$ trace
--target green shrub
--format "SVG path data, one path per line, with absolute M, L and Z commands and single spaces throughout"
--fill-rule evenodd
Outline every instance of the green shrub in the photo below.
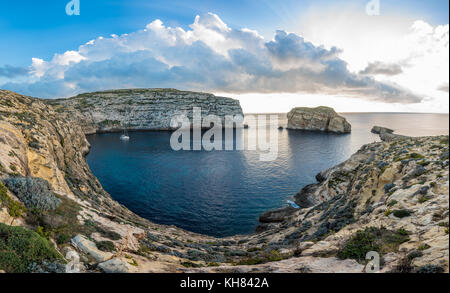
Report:
M 410 260 L 412 260 L 416 258 L 424 256 L 423 255 L 423 253 L 421 251 L 415 250 L 413 251 L 407 255 L 407 258 Z
M 243 260 L 240 261 L 236 264 L 241 265 L 253 265 L 265 263 L 270 262 L 279 261 L 283 259 L 283 257 L 279 254 L 278 250 L 269 250 L 260 253 L 254 256 L 252 256 Z
M 430 248 L 431 246 L 427 244 L 421 244 L 418 248 L 419 251 L 423 251 Z
M 393 215 L 398 218 L 402 218 L 410 216 L 412 213 L 411 211 L 404 209 L 399 209 L 401 210 L 397 210 L 393 211 Z
M 54 261 L 61 258 L 57 252 L 49 242 L 35 232 L 26 229 L 22 227 L 11 227 L 4 224 L 0 223 L 0 269 L 4 270 L 9 273 L 21 273 L 28 272 L 29 264 L 36 263 L 40 264 L 43 260 L 50 261 Z
M 403 234 L 409 233 L 404 230 L 399 231 L 391 231 L 384 228 L 369 227 L 364 230 L 357 231 L 344 245 L 338 252 L 337 256 L 341 259 L 354 259 L 361 262 L 365 260 L 366 254 L 370 251 L 375 251 L 382 255 L 389 252 L 396 251 L 401 243 L 409 241 L 409 237 Z
M 429 264 L 427 265 L 422 266 L 417 269 L 417 273 L 444 273 L 445 271 L 446 270 L 442 267 L 437 265 Z
M 56 241 L 58 245 L 61 245 L 67 243 L 71 240 L 71 236 L 67 234 L 63 233 L 61 233 L 56 236 Z
M 111 252 L 115 250 L 115 246 L 113 242 L 109 241 L 100 241 L 95 243 L 98 249 L 102 251 Z
M 192 262 L 183 262 L 180 264 L 187 268 L 194 268 L 201 267 L 201 266 Z
M 445 138 L 439 141 L 441 142 L 438 143 L 442 144 L 447 145 L 449 144 L 449 139 L 447 138 Z
M 398 203 L 398 201 L 394 200 L 393 200 L 389 202 L 388 206 L 391 207 Z
M 423 196 L 423 195 L 419 197 L 418 200 L 419 203 L 423 203 L 431 199 L 431 197 L 425 196 Z
M 421 159 L 426 158 L 422 155 L 417 153 L 412 153 L 408 155 L 410 159 L 411 158 L 416 159 Z
M 257 247 L 252 247 L 248 249 L 247 252 L 255 252 L 261 250 L 261 248 Z
M 23 205 L 23 204 L 12 199 L 7 193 L 7 189 L 0 181 L 0 207 L 5 206 L 7 209 L 9 214 L 13 219 L 21 217 L 26 211 L 26 209 Z
M 405 236 L 410 235 L 410 232 L 403 228 L 401 228 L 397 230 L 397 234 Z

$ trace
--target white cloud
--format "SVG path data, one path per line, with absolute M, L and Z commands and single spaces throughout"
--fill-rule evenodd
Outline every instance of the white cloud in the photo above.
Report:
M 437 112 L 448 111 L 449 97 L 447 92 L 438 90 L 449 81 L 449 24 L 433 26 L 422 20 L 413 19 L 400 15 L 395 15 L 383 10 L 380 16 L 367 16 L 363 9 L 349 7 L 338 7 L 334 6 L 327 9 L 310 8 L 297 24 L 295 30 L 314 43 L 323 44 L 327 47 L 337 46 L 343 50 L 339 57 L 348 63 L 348 68 L 352 71 L 372 74 L 373 78 L 382 83 L 395 83 L 423 97 L 423 102 L 413 107 L 415 110 Z M 404 107 L 405 111 L 412 108 Z
M 32 68 L 31 73 L 38 77 L 38 78 L 43 77 L 48 68 L 47 62 L 39 58 L 32 58 L 32 62 L 31 67 Z
M 197 16 L 188 31 L 178 27 L 167 27 L 159 19 L 149 23 L 145 29 L 119 36 L 99 37 L 80 46 L 77 51 L 68 51 L 63 54 L 57 54 L 49 61 L 33 58 L 32 63 L 32 75 L 28 82 L 3 84 L 3 87 L 31 95 L 43 97 L 55 97 L 68 96 L 83 92 L 115 88 L 152 87 L 172 87 L 184 89 L 242 94 L 249 93 L 290 93 L 335 95 L 388 103 L 418 103 L 423 99 L 393 81 L 378 81 L 368 76 L 361 75 L 348 69 L 348 63 L 340 57 L 346 52 L 332 46 L 326 47 L 316 45 L 296 34 L 278 30 L 273 39 L 268 42 L 254 30 L 229 28 L 216 14 L 209 13 L 203 16 Z M 418 24 L 416 29 L 426 36 L 432 32 L 424 25 Z M 440 28 L 438 33 L 433 30 L 433 34 L 442 33 Z

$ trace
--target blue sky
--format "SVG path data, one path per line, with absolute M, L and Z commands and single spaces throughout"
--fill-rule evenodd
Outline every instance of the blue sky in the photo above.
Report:
M 34 0 L 12 1 L 2 0 L 0 4 L 0 35 L 2 39 L 0 46 L 0 65 L 11 64 L 23 66 L 28 65 L 32 57 L 49 58 L 55 53 L 75 49 L 81 44 L 102 35 L 119 34 L 126 33 L 140 29 L 153 20 L 160 19 L 168 25 L 186 27 L 190 24 L 196 15 L 211 12 L 218 14 L 225 23 L 232 27 L 247 27 L 258 30 L 263 35 L 270 36 L 277 29 L 287 29 L 292 27 L 296 21 L 309 6 L 316 6 L 339 5 L 350 1 L 338 1 L 310 0 L 306 1 L 294 0 L 189 0 L 130 0 L 126 1 L 110 0 L 81 0 L 81 16 L 66 16 L 65 11 L 66 0 L 50 0 L 42 1 Z M 385 13 L 413 15 L 435 25 L 448 23 L 449 1 L 445 0 L 418 1 L 404 0 L 381 0 L 381 8 Z M 363 9 L 367 1 L 352 1 Z
M 364 11 L 369 0 L 340 1 L 310 0 L 230 0 L 226 1 L 210 0 L 173 1 L 146 0 L 80 0 L 81 16 L 67 16 L 64 9 L 69 0 L 36 0 L 10 1 L 0 0 L 0 87 L 31 95 L 50 98 L 68 96 L 87 91 L 101 90 L 113 87 L 174 87 L 191 90 L 200 90 L 237 97 L 249 112 L 270 110 L 273 97 L 283 101 L 275 111 L 281 112 L 298 103 L 314 106 L 318 102 L 345 110 L 384 109 L 388 106 L 393 111 L 440 111 L 448 105 L 448 56 L 448 1 L 380 0 L 380 16 L 368 16 Z

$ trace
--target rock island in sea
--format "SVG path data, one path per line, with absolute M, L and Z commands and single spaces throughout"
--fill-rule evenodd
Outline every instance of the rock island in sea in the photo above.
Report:
M 294 108 L 287 114 L 288 122 L 287 128 L 290 129 L 305 130 L 318 131 L 322 131 L 340 133 L 351 133 L 351 126 L 344 117 L 339 115 L 330 107 L 321 106 L 316 108 L 298 107 Z

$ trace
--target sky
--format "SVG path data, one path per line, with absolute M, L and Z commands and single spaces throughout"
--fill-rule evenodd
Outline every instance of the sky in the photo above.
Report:
M 113 0 L 79 0 L 80 15 L 68 15 L 65 9 L 70 0 L 25 1 L 0 1 L 0 88 L 11 90 L 27 95 L 44 98 L 68 97 L 85 92 L 119 88 L 142 88 L 165 87 L 214 93 L 239 99 L 245 113 L 286 112 L 296 106 L 330 106 L 341 112 L 448 112 L 449 98 L 449 1 L 363 0 L 330 1 L 268 0 L 193 0 L 189 1 Z

